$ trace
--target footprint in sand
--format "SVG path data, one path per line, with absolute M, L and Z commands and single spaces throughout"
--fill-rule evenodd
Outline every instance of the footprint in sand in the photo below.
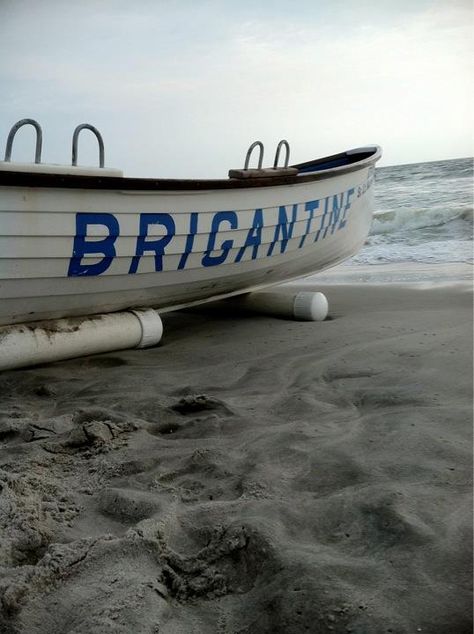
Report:
M 176 404 L 171 407 L 171 409 L 183 415 L 196 413 L 208 410 L 220 410 L 230 414 L 232 413 L 228 407 L 221 401 L 213 397 L 208 396 L 204 394 L 199 395 L 191 395 L 183 397 Z
M 98 494 L 98 507 L 101 513 L 128 524 L 132 523 L 136 523 L 155 514 L 160 510 L 160 506 L 155 498 L 152 494 L 134 489 L 116 488 L 106 488 Z
M 58 436 L 55 442 L 44 443 L 44 449 L 52 453 L 74 453 L 83 450 L 91 450 L 95 452 L 104 452 L 124 443 L 124 435 L 138 428 L 135 424 L 113 411 L 109 411 L 102 408 L 84 408 L 75 412 L 72 418 L 73 427 L 67 432 Z

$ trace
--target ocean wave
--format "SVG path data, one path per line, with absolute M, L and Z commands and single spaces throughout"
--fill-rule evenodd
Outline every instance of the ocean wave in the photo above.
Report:
M 472 159 L 457 159 L 382 168 L 376 172 L 375 202 L 377 211 L 374 216 L 370 233 L 363 248 L 352 263 L 375 264 L 397 262 L 441 263 L 446 262 L 471 262 L 473 253 L 473 224 Z
M 473 219 L 473 209 L 472 205 L 462 205 L 455 207 L 435 207 L 414 209 L 411 207 L 400 207 L 396 209 L 391 209 L 378 212 L 374 215 L 371 231 L 371 235 L 395 233 L 409 230 L 440 226 L 445 225 L 456 220 L 464 220 L 471 223 Z

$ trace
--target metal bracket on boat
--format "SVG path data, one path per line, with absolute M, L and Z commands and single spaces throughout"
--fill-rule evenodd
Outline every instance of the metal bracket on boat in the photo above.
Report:
M 258 164 L 258 169 L 262 169 L 263 158 L 264 154 L 264 148 L 263 143 L 259 141 L 254 141 L 250 146 L 247 152 L 244 165 L 244 170 L 248 170 L 248 167 L 250 160 L 251 155 L 255 147 L 259 147 L 260 149 Z
M 288 141 L 284 139 L 282 139 L 278 144 L 276 151 L 274 162 L 273 169 L 278 169 L 278 164 L 281 148 L 283 146 L 285 147 L 286 151 L 286 152 L 285 160 L 283 168 L 288 168 L 290 150 Z
M 77 160 L 78 138 L 79 134 L 83 129 L 87 129 L 93 132 L 97 139 L 99 146 L 99 166 L 103 169 L 105 160 L 104 143 L 102 137 L 100 133 L 95 127 L 90 124 L 85 123 L 77 126 L 73 133 L 72 148 L 72 165 L 77 167 Z
M 13 125 L 8 135 L 7 139 L 4 162 L 10 162 L 11 158 L 13 141 L 17 131 L 23 126 L 29 124 L 35 128 L 36 132 L 35 164 L 41 163 L 42 139 L 42 129 L 38 122 L 32 119 L 26 118 L 19 121 Z
M 277 147 L 274 164 L 273 168 L 262 168 L 263 157 L 264 149 L 263 145 L 259 140 L 252 143 L 247 152 L 244 167 L 243 169 L 235 169 L 229 170 L 229 177 L 237 179 L 260 178 L 272 178 L 286 176 L 295 176 L 298 172 L 298 168 L 288 167 L 289 155 L 289 143 L 285 140 L 281 140 Z M 257 145 L 260 149 L 260 154 L 257 168 L 250 169 L 248 166 L 252 152 Z M 286 150 L 286 155 L 284 167 L 278 167 L 278 161 L 282 145 Z

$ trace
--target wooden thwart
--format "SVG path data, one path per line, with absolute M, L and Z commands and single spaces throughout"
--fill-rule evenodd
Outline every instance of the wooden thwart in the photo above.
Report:
M 232 169 L 228 171 L 229 178 L 241 179 L 258 178 L 268 178 L 286 176 L 293 176 L 298 174 L 298 169 L 293 167 L 284 167 L 280 168 L 269 168 L 237 169 Z

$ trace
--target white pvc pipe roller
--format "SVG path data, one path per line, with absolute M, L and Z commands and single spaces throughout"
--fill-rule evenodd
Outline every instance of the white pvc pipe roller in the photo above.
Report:
M 292 319 L 308 321 L 322 321 L 327 317 L 328 311 L 328 302 L 326 296 L 320 292 L 316 292 L 302 291 L 297 293 L 289 294 L 289 293 L 265 291 L 266 292 L 256 292 L 234 298 L 236 304 L 244 308 L 255 312 L 284 317 Z
M 71 318 L 14 325 L 0 328 L 0 370 L 12 369 L 93 354 L 102 353 L 130 348 L 142 348 L 157 344 L 162 337 L 163 327 L 159 314 L 151 309 L 144 309 L 85 317 Z

